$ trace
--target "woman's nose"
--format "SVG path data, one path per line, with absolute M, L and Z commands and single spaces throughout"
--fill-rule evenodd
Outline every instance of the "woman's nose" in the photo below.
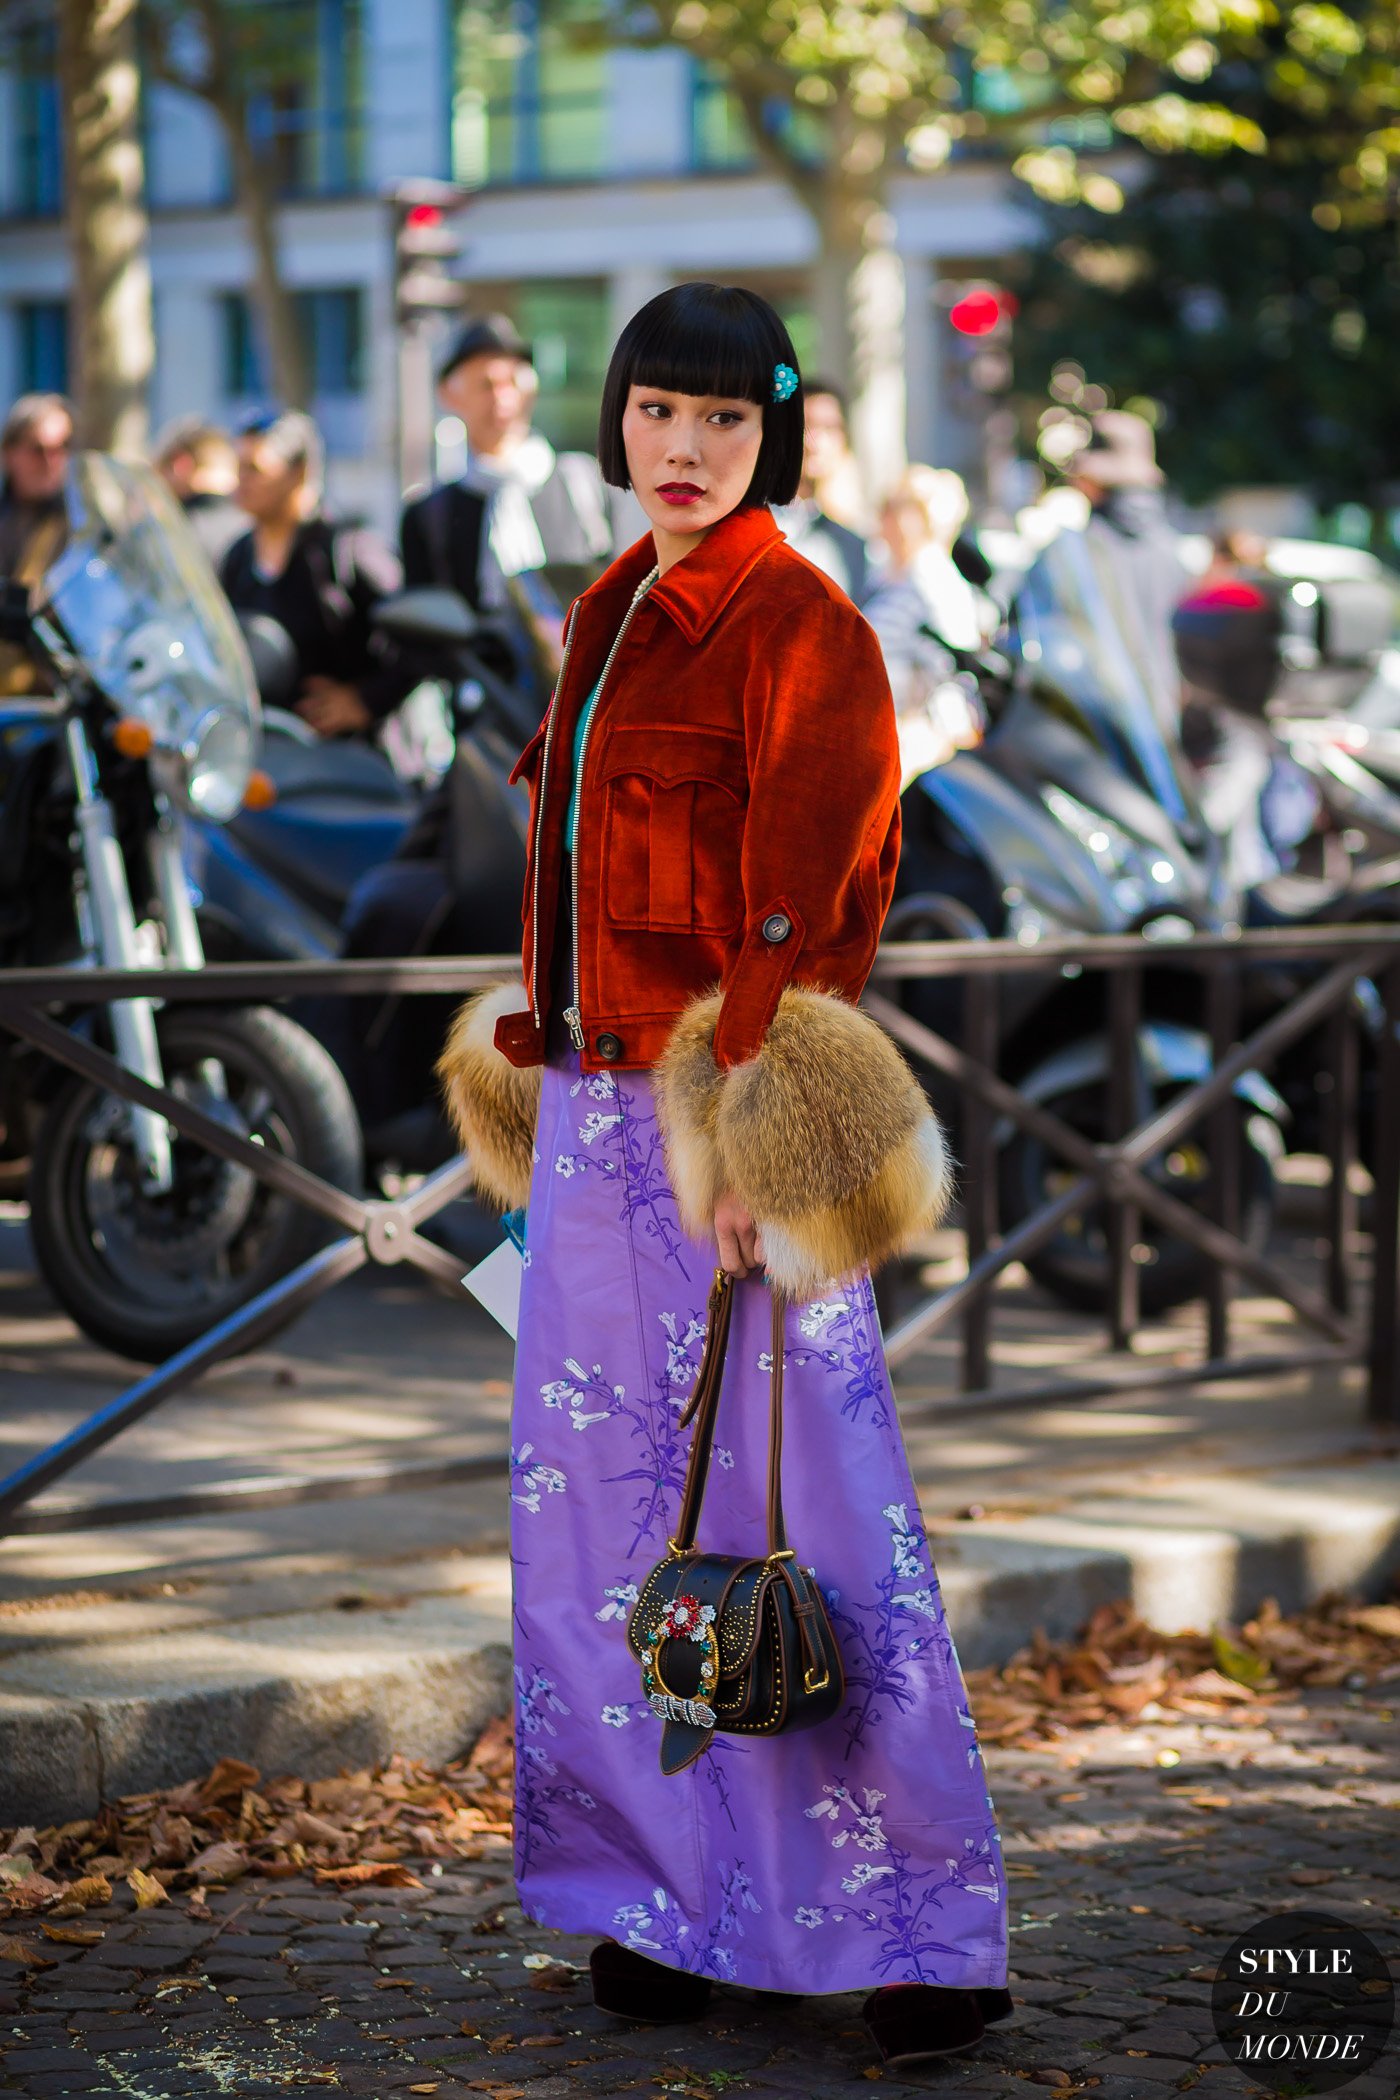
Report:
M 699 445 L 698 436 L 693 426 L 683 427 L 676 423 L 672 428 L 671 439 L 667 455 L 669 462 L 695 462 L 699 456 Z

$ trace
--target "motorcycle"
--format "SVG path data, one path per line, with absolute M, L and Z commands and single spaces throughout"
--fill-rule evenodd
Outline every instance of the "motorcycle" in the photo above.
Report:
M 72 967 L 75 1022 L 142 1079 L 197 1104 L 231 1129 L 349 1190 L 361 1186 L 359 1131 L 344 1080 L 323 1046 L 285 1014 L 265 1005 L 168 1006 L 147 997 L 96 1005 L 82 993 L 84 967 L 198 970 L 207 957 L 182 847 L 191 822 L 213 831 L 236 820 L 254 771 L 260 714 L 247 653 L 211 570 L 178 508 L 155 474 L 95 452 L 76 456 L 68 479 L 66 544 L 32 595 L 11 588 L 4 603 L 5 638 L 27 648 L 49 693 L 0 705 L 0 968 Z M 328 1233 L 320 1217 L 177 1134 L 156 1110 L 126 1104 L 14 1039 L 0 1035 L 0 1160 L 24 1174 L 34 1255 L 47 1286 L 82 1331 L 107 1348 L 140 1361 L 158 1361 L 188 1345 L 313 1253 Z

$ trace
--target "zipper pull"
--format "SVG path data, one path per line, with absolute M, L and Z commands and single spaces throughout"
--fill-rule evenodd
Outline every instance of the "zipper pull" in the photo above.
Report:
M 573 1046 L 577 1051 L 582 1052 L 585 1047 L 585 1039 L 580 1010 L 575 1004 L 563 1009 L 563 1018 L 567 1026 Z

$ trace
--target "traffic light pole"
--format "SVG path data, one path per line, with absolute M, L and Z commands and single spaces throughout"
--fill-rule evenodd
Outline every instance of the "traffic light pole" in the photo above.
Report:
M 435 409 L 432 346 L 423 324 L 400 325 L 397 331 L 397 422 L 399 485 L 405 497 L 432 484 L 435 461 Z
M 434 340 L 442 321 L 461 309 L 465 288 L 451 267 L 460 258 L 461 238 L 452 222 L 469 194 L 458 185 L 427 178 L 398 184 L 386 196 L 392 217 L 394 309 L 396 338 L 396 399 L 397 443 L 401 489 L 405 494 L 431 484 L 435 462 Z

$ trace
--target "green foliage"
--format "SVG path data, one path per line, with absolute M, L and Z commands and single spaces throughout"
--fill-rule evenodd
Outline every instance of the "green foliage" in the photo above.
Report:
M 1061 0 L 1052 8 L 1023 0 L 808 0 L 601 0 L 605 33 L 621 41 L 678 43 L 721 71 L 753 122 L 778 106 L 814 118 L 827 155 L 871 157 L 873 138 L 917 167 L 937 167 L 959 142 L 1002 137 L 1014 152 L 1016 172 L 1047 202 L 1085 201 L 1111 211 L 1123 201 L 1115 183 L 1047 129 L 1054 119 L 1100 114 L 1121 136 L 1156 152 L 1266 155 L 1271 139 L 1249 101 L 1258 86 L 1284 120 L 1310 126 L 1315 157 L 1345 210 L 1383 212 L 1400 162 L 1400 8 L 1384 0 Z
M 1392 502 L 1400 476 L 1400 401 L 1393 382 L 1394 344 L 1400 332 L 1400 255 L 1392 225 L 1344 222 L 1319 199 L 1318 174 L 1300 152 L 1265 162 L 1239 153 L 1208 163 L 1187 156 L 1161 161 L 1119 214 L 1109 219 L 1082 204 L 1044 210 L 1045 245 L 1022 261 L 1016 378 L 1030 436 L 1057 367 L 1078 364 L 1090 387 L 1105 388 L 1120 405 L 1148 404 L 1158 416 L 1159 452 L 1172 481 L 1193 501 L 1231 484 L 1301 485 L 1325 508 L 1350 500 Z M 1073 375 L 1056 390 L 1073 398 Z

